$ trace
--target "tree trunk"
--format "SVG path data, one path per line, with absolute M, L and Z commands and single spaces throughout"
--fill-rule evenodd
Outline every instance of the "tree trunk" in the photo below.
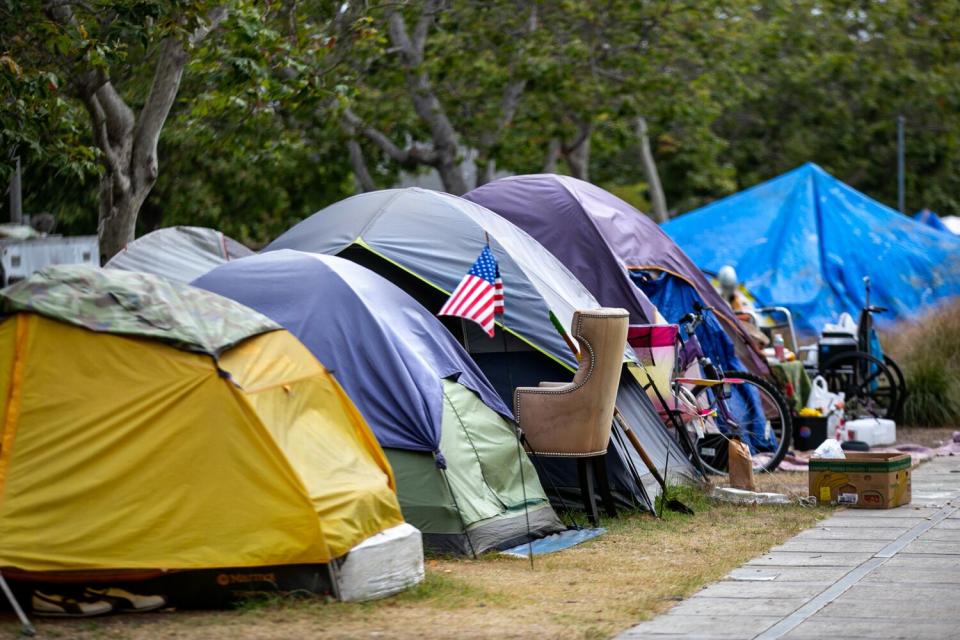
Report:
M 475 188 L 482 186 L 494 180 L 496 171 L 496 161 L 492 159 L 482 160 L 479 156 L 476 160 L 476 167 Z
M 666 222 L 669 218 L 666 201 L 650 145 L 646 121 L 644 117 L 637 117 L 636 122 L 636 132 L 640 145 L 640 160 L 648 184 L 653 215 L 658 222 Z
M 100 192 L 98 234 L 101 258 L 103 264 L 122 249 L 135 238 L 135 228 L 140 206 L 130 189 L 121 190 L 115 189 L 115 185 L 118 181 L 113 174 L 109 171 L 102 176 L 100 184 Z
M 408 95 L 416 115 L 430 131 L 430 145 L 413 145 L 405 149 L 400 147 L 384 133 L 366 124 L 348 108 L 343 113 L 345 123 L 374 143 L 390 158 L 404 168 L 410 169 L 425 165 L 433 167 L 438 173 L 446 191 L 455 195 L 462 195 L 469 190 L 460 157 L 460 138 L 424 65 L 425 48 L 427 37 L 437 14 L 446 7 L 444 0 L 423 0 L 419 17 L 410 30 L 400 9 L 402 2 L 390 7 L 387 12 L 387 30 L 391 45 L 400 62 Z M 527 84 L 526 78 L 515 77 L 504 87 L 496 124 L 468 144 L 478 153 L 476 184 L 481 185 L 492 179 L 496 166 L 489 153 L 513 119 Z M 537 28 L 537 4 L 532 4 L 524 32 L 531 35 Z
M 561 154 L 562 148 L 561 141 L 557 138 L 552 138 L 549 142 L 547 149 L 545 153 L 542 172 L 545 173 L 556 173 L 558 161 Z
M 567 164 L 570 170 L 571 176 L 585 181 L 589 181 L 590 142 L 592 130 L 592 124 L 588 123 L 582 123 L 579 127 L 577 138 L 570 146 L 564 149 L 564 156 Z
M 155 184 L 159 172 L 157 148 L 161 132 L 177 94 L 188 57 L 186 43 L 173 35 L 161 40 L 152 83 L 140 113 L 136 115 L 113 85 L 107 69 L 101 67 L 87 71 L 75 79 L 74 86 L 90 115 L 94 140 L 101 153 L 101 160 L 105 170 L 100 182 L 98 227 L 101 261 L 106 262 L 134 239 L 137 219 L 141 207 Z M 196 46 L 227 17 L 226 7 L 216 7 L 206 16 L 206 20 L 186 39 L 189 44 Z M 76 23 L 69 4 L 50 0 L 49 7 L 54 18 L 63 25 Z

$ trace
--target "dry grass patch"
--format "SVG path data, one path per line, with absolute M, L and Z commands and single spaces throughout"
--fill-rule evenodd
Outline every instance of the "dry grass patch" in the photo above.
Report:
M 90 621 L 38 622 L 42 638 L 111 639 L 183 638 L 221 640 L 237 638 L 276 639 L 299 638 L 530 638 L 604 638 L 662 611 L 751 558 L 780 543 L 825 515 L 827 511 L 796 506 L 756 507 L 711 503 L 699 493 L 683 492 L 682 499 L 697 510 L 695 517 L 667 513 L 662 521 L 640 513 L 607 522 L 609 534 L 561 553 L 538 558 L 532 572 L 528 562 L 490 554 L 477 560 L 434 558 L 428 560 L 426 582 L 392 599 L 359 605 L 281 598 L 252 603 L 231 612 L 185 612 L 113 617 Z M 12 619 L 6 617 L 2 629 L 9 634 L 13 631 Z

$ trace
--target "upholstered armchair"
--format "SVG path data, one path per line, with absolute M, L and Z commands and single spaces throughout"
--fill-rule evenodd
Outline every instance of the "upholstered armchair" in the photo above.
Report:
M 616 397 L 619 384 L 629 320 L 628 311 L 617 308 L 606 308 L 575 312 L 571 330 L 580 348 L 580 363 L 573 380 L 567 383 L 542 382 L 539 387 L 520 387 L 514 391 L 514 413 L 524 437 L 527 449 L 535 456 L 571 457 L 578 460 L 581 490 L 588 515 L 595 523 L 597 518 L 593 487 L 594 478 L 600 483 L 606 509 L 611 516 L 615 513 L 606 483 L 606 471 L 602 463 L 598 469 L 593 463 L 606 454 L 611 432 Z

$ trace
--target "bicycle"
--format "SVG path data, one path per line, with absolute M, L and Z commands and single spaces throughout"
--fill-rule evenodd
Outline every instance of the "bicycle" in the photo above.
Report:
M 672 341 L 674 359 L 669 385 L 672 401 L 668 402 L 648 371 L 648 390 L 652 388 L 660 407 L 661 413 L 673 426 L 679 443 L 697 467 L 708 473 L 724 475 L 728 472 L 729 442 L 734 439 L 753 444 L 760 454 L 754 457 L 755 470 L 771 471 L 777 468 L 788 451 L 792 437 L 792 419 L 786 400 L 774 385 L 750 373 L 738 371 L 726 373 L 704 353 L 695 332 L 696 328 L 704 321 L 704 313 L 713 309 L 697 304 L 693 312 L 681 318 L 678 324 L 652 327 L 658 333 L 640 327 L 632 328 L 631 345 L 655 365 L 654 350 Z

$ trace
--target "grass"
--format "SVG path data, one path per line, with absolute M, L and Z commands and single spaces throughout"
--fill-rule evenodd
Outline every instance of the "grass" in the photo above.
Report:
M 951 426 L 960 423 L 960 300 L 935 311 L 917 321 L 900 325 L 886 337 L 885 348 L 903 370 L 908 389 L 908 394 L 903 410 L 903 423 L 907 425 L 937 427 Z
M 477 559 L 428 558 L 424 583 L 390 599 L 357 605 L 315 599 L 270 597 L 248 602 L 232 611 L 163 613 L 112 617 L 89 621 L 38 621 L 41 638 L 104 639 L 188 638 L 209 640 L 312 638 L 544 638 L 606 638 L 631 625 L 654 616 L 749 559 L 778 544 L 825 515 L 828 511 L 797 506 L 741 506 L 712 502 L 701 492 L 682 488 L 673 494 L 697 512 L 690 517 L 665 511 L 662 521 L 645 514 L 634 514 L 603 522 L 608 534 L 564 552 L 538 558 L 532 571 L 527 561 L 489 554 Z M 12 617 L 3 617 L 0 632 L 14 638 Z M 786 484 L 798 486 L 798 479 L 790 477 Z

